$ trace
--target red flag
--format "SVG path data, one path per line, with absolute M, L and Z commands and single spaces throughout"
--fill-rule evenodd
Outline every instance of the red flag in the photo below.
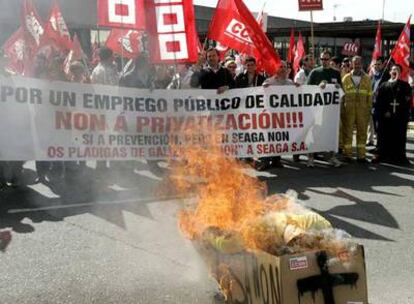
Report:
M 381 24 L 382 23 L 378 22 L 377 30 L 376 34 L 374 50 L 372 56 L 372 62 L 376 61 L 382 54 L 382 41 L 381 28 Z
M 260 26 L 257 22 L 254 17 L 245 5 L 242 0 L 234 0 L 238 11 L 240 15 L 242 23 L 246 25 L 247 32 L 256 49 L 255 52 L 255 56 L 261 60 L 263 65 L 264 70 L 268 73 L 272 75 L 276 73 L 279 68 L 281 61 L 278 55 L 275 51 L 271 43 L 268 38 L 262 30 Z
M 4 52 L 8 59 L 8 63 L 6 69 L 17 74 L 24 74 L 25 60 L 26 45 L 23 28 L 21 26 L 3 45 Z
M 31 48 L 33 52 L 45 44 L 46 40 L 48 39 L 45 30 L 43 23 L 38 14 L 31 0 L 24 0 L 22 3 L 21 18 L 22 26 L 24 33 L 27 45 Z
M 409 73 L 410 46 L 410 24 L 411 14 L 394 48 L 391 53 L 391 56 L 397 64 L 401 65 L 402 69 L 400 77 L 401 80 L 408 81 Z
M 248 33 L 245 25 L 241 21 L 241 17 L 238 11 L 234 0 L 220 0 L 217 5 L 216 10 L 209 27 L 208 36 L 211 39 L 217 41 L 221 44 L 243 53 L 254 56 L 255 52 L 255 47 Z
M 57 1 L 54 1 L 53 5 L 49 14 L 49 16 L 45 25 L 45 31 L 47 35 L 50 39 L 54 41 L 55 45 L 61 49 L 66 50 L 70 50 L 72 45 L 72 41 L 70 35 L 69 30 L 63 17 Z
M 112 50 L 115 53 L 125 58 L 132 59 L 136 58 L 141 52 L 142 48 L 142 33 L 138 31 L 133 30 L 119 29 L 112 29 L 112 30 L 106 42 L 106 46 Z
M 98 26 L 115 27 L 129 29 L 141 30 L 145 29 L 145 11 L 144 0 L 97 0 L 97 6 Z
M 298 42 L 297 42 L 295 50 L 295 54 L 294 58 L 293 69 L 295 75 L 300 68 L 300 63 L 301 59 L 305 56 L 305 51 L 303 39 L 301 33 L 299 32 Z
M 66 57 L 63 66 L 64 64 L 64 71 L 67 75 L 69 72 L 70 66 L 72 62 L 77 61 L 81 61 L 87 57 L 82 49 L 79 39 L 78 39 L 76 34 L 75 34 L 72 45 L 71 49 Z
M 287 55 L 287 62 L 293 63 L 295 55 L 295 41 L 294 34 L 294 30 L 292 27 L 291 31 L 289 45 Z
M 149 33 L 149 45 L 150 61 L 153 63 L 177 63 L 196 62 L 198 59 L 198 36 L 196 30 L 194 8 L 192 0 L 146 0 L 147 23 L 147 29 Z

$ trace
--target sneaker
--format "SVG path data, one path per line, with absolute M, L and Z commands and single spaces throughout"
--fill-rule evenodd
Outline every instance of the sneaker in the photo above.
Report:
M 306 165 L 308 168 L 313 168 L 315 166 L 314 163 L 314 159 L 313 158 L 309 158 Z
M 300 155 L 293 155 L 293 162 L 300 162 Z
M 371 147 L 375 146 L 374 142 L 373 141 L 369 141 L 366 145 L 367 147 Z
M 337 168 L 342 166 L 342 163 L 334 156 L 335 157 L 331 157 L 329 161 L 329 162 L 333 167 Z

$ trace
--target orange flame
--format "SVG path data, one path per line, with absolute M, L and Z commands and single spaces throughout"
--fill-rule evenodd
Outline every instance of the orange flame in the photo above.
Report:
M 221 138 L 221 134 L 213 134 L 210 141 L 204 146 L 191 145 L 184 148 L 177 149 L 177 154 L 183 160 L 173 171 L 173 182 L 180 193 L 185 193 L 194 187 L 197 194 L 197 206 L 193 209 L 181 211 L 179 215 L 179 226 L 181 230 L 188 238 L 193 239 L 199 238 L 208 227 L 216 227 L 226 231 L 234 231 L 243 236 L 245 246 L 251 248 L 257 248 L 253 239 L 256 235 L 249 233 L 251 225 L 257 218 L 270 210 L 281 209 L 280 205 L 274 204 L 276 196 L 266 200 L 266 186 L 256 178 L 248 176 L 244 171 L 249 167 L 238 160 L 227 157 L 222 151 L 217 139 Z M 183 176 L 190 176 L 193 180 L 184 179 Z M 195 178 L 203 182 L 193 183 Z

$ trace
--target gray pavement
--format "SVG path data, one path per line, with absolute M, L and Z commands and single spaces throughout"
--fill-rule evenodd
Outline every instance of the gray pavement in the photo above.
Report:
M 153 175 L 144 163 L 138 163 L 135 172 L 106 175 L 105 182 L 114 185 L 106 189 L 91 179 L 78 183 L 74 183 L 59 197 L 53 191 L 59 190 L 34 183 L 33 163 L 27 163 L 25 172 L 27 187 L 0 192 L 0 230 L 12 230 L 12 242 L 5 253 L 0 253 L 0 304 L 29 303 L 183 303 L 212 303 L 216 286 L 208 276 L 204 265 L 190 242 L 182 238 L 177 228 L 176 212 L 192 198 L 182 199 L 162 193 L 166 186 L 161 175 Z M 285 168 L 272 170 L 268 172 L 250 172 L 268 183 L 269 193 L 284 192 L 290 189 L 296 190 L 303 203 L 324 215 L 336 226 L 350 232 L 366 249 L 369 300 L 373 304 L 414 304 L 414 209 L 414 166 L 404 167 L 351 164 L 335 169 L 321 162 L 315 169 L 307 169 L 304 162 L 294 163 L 287 157 L 283 160 Z M 414 139 L 411 135 L 408 148 L 410 160 L 414 161 Z

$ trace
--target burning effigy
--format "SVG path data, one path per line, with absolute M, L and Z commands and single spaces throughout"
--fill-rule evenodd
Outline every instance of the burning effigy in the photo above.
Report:
M 366 297 L 365 271 L 355 271 L 355 266 L 360 266 L 364 264 L 362 247 L 353 241 L 350 235 L 343 230 L 335 229 L 329 221 L 317 213 L 305 207 L 298 201 L 296 193 L 290 189 L 287 193 L 268 196 L 266 184 L 247 174 L 248 166 L 239 160 L 227 157 L 220 147 L 219 136 L 212 135 L 210 141 L 202 145 L 194 145 L 178 148 L 176 154 L 181 159 L 174 167 L 172 181 L 179 192 L 195 191 L 196 195 L 195 204 L 188 206 L 178 214 L 179 227 L 184 236 L 193 242 L 208 265 L 210 273 L 217 281 L 228 303 L 307 303 L 305 295 L 308 291 L 313 303 L 334 303 L 333 286 L 340 285 L 358 286 L 357 296 L 348 298 L 353 301 Z M 296 270 L 298 274 L 305 269 L 315 268 L 321 277 L 314 276 L 299 278 L 293 284 L 297 292 L 297 301 L 284 300 L 283 286 L 289 279 L 281 276 L 284 259 L 290 266 L 290 270 Z M 339 267 L 340 275 L 328 273 L 334 267 Z M 325 301 L 317 302 L 317 290 Z

